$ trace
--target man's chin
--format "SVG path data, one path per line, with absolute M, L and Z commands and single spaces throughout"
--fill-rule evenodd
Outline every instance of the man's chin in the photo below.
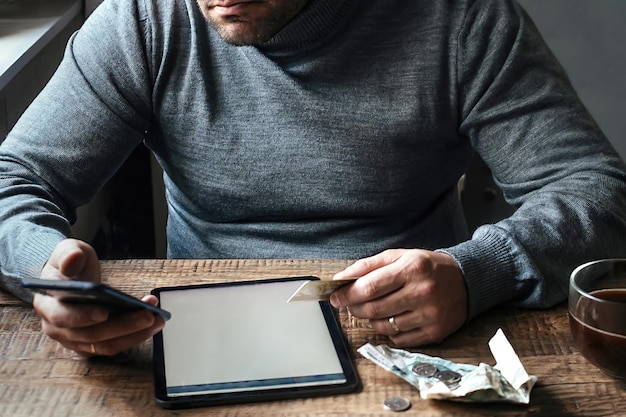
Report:
M 269 34 L 260 33 L 252 27 L 253 25 L 247 22 L 243 22 L 231 22 L 223 24 L 214 24 L 212 25 L 223 40 L 228 43 L 235 46 L 258 45 L 268 41 L 273 35 L 273 33 Z

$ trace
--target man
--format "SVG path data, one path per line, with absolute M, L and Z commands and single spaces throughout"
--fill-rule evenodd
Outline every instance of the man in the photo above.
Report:
M 569 272 L 577 265 L 591 259 L 626 255 L 626 172 L 624 164 L 589 116 L 524 11 L 511 0 L 418 1 L 300 0 L 237 1 L 233 0 L 122 0 L 105 2 L 70 41 L 65 58 L 51 82 L 23 116 L 0 149 L 0 239 L 5 243 L 0 258 L 3 286 L 21 295 L 16 279 L 25 274 L 64 279 L 99 280 L 98 258 L 89 244 L 68 238 L 75 208 L 89 200 L 122 163 L 135 146 L 145 143 L 163 167 L 168 205 L 168 256 L 176 258 L 363 258 L 335 277 L 359 277 L 353 285 L 338 290 L 330 300 L 335 307 L 348 306 L 354 316 L 370 319 L 373 328 L 401 347 L 440 341 L 481 312 L 501 303 L 544 309 L 566 298 Z M 33 302 L 46 334 L 78 352 L 111 355 L 137 344 L 163 328 L 163 321 L 143 311 L 114 317 L 96 306 L 67 306 L 50 297 L 35 294 Z M 484 225 L 469 238 L 455 186 L 476 150 L 491 168 L 508 201 L 519 208 L 513 216 L 494 225 Z

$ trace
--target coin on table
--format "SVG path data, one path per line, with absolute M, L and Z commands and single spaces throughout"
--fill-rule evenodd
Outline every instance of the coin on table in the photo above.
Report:
M 447 385 L 453 385 L 457 383 L 461 380 L 461 374 L 458 373 L 453 371 L 447 370 L 443 370 L 445 371 L 440 371 L 435 374 L 434 377 L 442 381 L 443 382 Z
M 436 366 L 432 364 L 423 362 L 415 364 L 412 368 L 412 372 L 417 375 L 420 376 L 426 377 L 430 377 L 434 376 L 437 372 L 438 370 Z
M 383 404 L 385 409 L 396 411 L 404 411 L 408 409 L 411 405 L 410 401 L 406 398 L 400 397 L 389 397 L 385 399 Z

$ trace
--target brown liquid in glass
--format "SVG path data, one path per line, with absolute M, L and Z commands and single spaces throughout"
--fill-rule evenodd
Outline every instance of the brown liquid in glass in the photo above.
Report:
M 615 316 L 606 319 L 601 312 L 601 307 L 598 307 L 598 303 L 586 298 L 580 298 L 576 310 L 577 317 L 589 317 L 591 308 L 599 309 L 600 313 L 594 315 L 593 323 L 583 323 L 577 318 L 570 314 L 569 321 L 575 344 L 582 355 L 588 360 L 610 376 L 626 380 L 626 317 L 620 318 L 616 324 Z M 626 289 L 607 289 L 591 292 L 590 294 L 600 299 L 622 303 L 626 303 Z M 616 325 L 620 334 L 600 330 L 607 327 L 615 329 Z M 607 320 L 613 320 L 611 324 L 607 324 Z

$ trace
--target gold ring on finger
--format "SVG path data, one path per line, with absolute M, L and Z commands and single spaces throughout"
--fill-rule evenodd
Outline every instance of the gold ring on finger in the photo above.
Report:
M 400 331 L 400 329 L 397 324 L 394 316 L 390 316 L 388 320 L 391 327 L 395 333 L 399 333 Z

